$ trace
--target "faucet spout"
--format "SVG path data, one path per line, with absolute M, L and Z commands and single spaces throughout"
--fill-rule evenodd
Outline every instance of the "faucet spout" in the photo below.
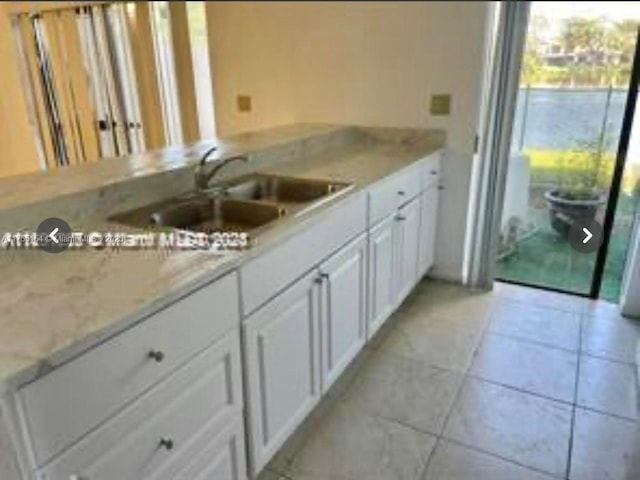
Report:
M 214 166 L 211 170 L 207 172 L 205 165 L 207 157 L 211 151 L 205 154 L 196 168 L 195 173 L 195 185 L 198 190 L 206 190 L 211 180 L 225 165 L 235 161 L 239 161 L 248 162 L 249 158 L 245 155 L 237 155 L 225 158 Z

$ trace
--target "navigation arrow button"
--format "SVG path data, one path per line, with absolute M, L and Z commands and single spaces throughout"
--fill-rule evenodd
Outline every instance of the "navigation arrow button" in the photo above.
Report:
M 598 250 L 602 242 L 603 234 L 602 226 L 594 219 L 586 218 L 582 218 L 574 220 L 569 230 L 568 237 L 568 241 L 573 249 L 581 253 L 592 253 Z
M 59 231 L 59 229 L 60 228 L 56 227 L 49 233 L 48 238 L 49 238 L 56 244 L 60 243 L 59 242 L 58 237 L 57 239 L 56 235 Z

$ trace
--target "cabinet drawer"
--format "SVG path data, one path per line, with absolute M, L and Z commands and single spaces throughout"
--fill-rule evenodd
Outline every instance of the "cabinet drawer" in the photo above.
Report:
M 239 322 L 237 277 L 234 272 L 182 299 L 124 332 L 21 389 L 17 394 L 26 427 L 31 439 L 34 465 L 40 466 L 126 405 L 191 357 L 208 346 Z
M 385 179 L 380 183 L 376 184 L 369 192 L 370 205 L 369 220 L 369 226 L 373 226 L 392 213 L 398 208 L 420 193 L 421 187 L 421 175 L 420 164 L 414 164 Z
M 242 412 L 242 401 L 239 331 L 235 330 L 180 368 L 170 377 L 146 393 L 132 404 L 56 458 L 37 473 L 40 480 L 66 480 L 73 478 L 96 480 L 140 480 L 153 477 L 193 453 L 194 443 L 201 447 L 203 440 L 199 443 L 195 440 L 204 425 L 214 423 L 218 431 Z
M 422 162 L 421 168 L 422 182 L 422 189 L 425 190 L 438 185 L 441 173 L 441 160 L 442 154 L 438 152 L 425 158 Z
M 351 239 L 364 231 L 366 227 L 366 196 L 360 193 L 348 203 L 333 211 L 325 218 L 301 233 L 262 255 L 252 260 L 240 269 L 243 309 L 243 314 L 246 316 L 254 311 L 261 305 L 281 291 Z
M 221 432 L 216 422 L 212 422 L 199 433 L 190 443 L 193 448 L 176 457 L 177 458 L 148 480 L 246 480 L 247 476 L 244 433 L 244 423 L 241 415 L 239 415 Z

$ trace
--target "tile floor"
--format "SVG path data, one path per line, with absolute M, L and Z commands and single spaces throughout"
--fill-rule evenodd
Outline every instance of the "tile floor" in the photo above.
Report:
M 574 297 L 498 283 L 493 293 L 472 293 L 460 287 L 436 282 L 422 282 L 332 389 L 320 405 L 261 474 L 259 480 L 537 480 L 549 479 L 594 480 L 640 480 L 640 418 L 634 350 L 640 337 L 640 323 L 621 318 L 610 305 Z

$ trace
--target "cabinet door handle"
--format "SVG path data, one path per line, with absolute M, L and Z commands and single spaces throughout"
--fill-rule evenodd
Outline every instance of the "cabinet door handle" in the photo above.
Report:
M 437 170 L 431 170 L 430 174 L 431 173 L 433 175 L 437 175 L 438 171 L 437 173 Z
M 405 195 L 405 191 L 401 190 L 397 192 L 399 196 L 403 196 Z
M 159 442 L 159 447 L 162 448 L 166 449 L 168 451 L 172 450 L 174 447 L 174 443 L 172 439 L 168 438 L 161 438 Z
M 402 215 L 398 215 L 397 214 L 396 219 L 396 220 L 401 221 L 407 220 L 405 219 L 407 218 Z
M 148 354 L 148 358 L 152 359 L 159 363 L 163 361 L 165 356 L 163 352 L 158 350 L 150 350 Z
M 444 190 L 444 186 L 442 185 L 438 185 L 438 190 Z
M 323 280 L 327 280 L 330 278 L 329 274 L 324 272 L 320 272 L 318 276 L 314 279 L 314 282 L 318 284 L 321 284 L 325 281 Z

